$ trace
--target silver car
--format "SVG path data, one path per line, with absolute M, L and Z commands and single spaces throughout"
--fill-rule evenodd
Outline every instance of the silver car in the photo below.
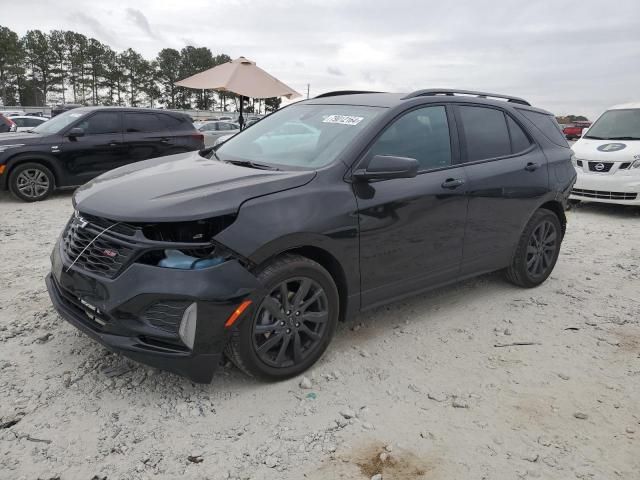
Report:
M 205 146 L 213 146 L 218 138 L 224 135 L 233 135 L 241 130 L 240 129 L 239 124 L 227 121 L 208 121 L 199 126 L 198 129 L 204 136 Z
M 17 130 L 18 132 L 31 130 L 36 127 L 47 121 L 47 118 L 35 116 L 30 116 L 25 115 L 21 116 L 13 116 L 9 117 L 17 126 Z

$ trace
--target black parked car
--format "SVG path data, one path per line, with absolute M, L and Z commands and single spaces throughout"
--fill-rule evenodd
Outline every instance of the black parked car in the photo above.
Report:
M 490 271 L 505 270 L 509 280 L 523 287 L 536 287 L 549 276 L 557 260 L 566 225 L 564 209 L 576 175 L 571 162 L 571 151 L 553 116 L 519 98 L 424 89 L 410 94 L 335 92 L 285 107 L 227 141 L 206 159 L 196 153 L 172 159 L 155 159 L 116 169 L 79 188 L 74 197 L 75 212 L 54 248 L 47 284 L 52 301 L 64 318 L 99 342 L 134 359 L 183 374 L 198 382 L 208 382 L 224 351 L 243 371 L 262 378 L 279 379 L 298 374 L 318 360 L 328 345 L 340 319 L 402 297 Z M 282 125 L 301 124 L 299 132 Z
M 150 109 L 110 107 L 81 107 L 61 114 L 28 132 L 5 134 L 0 134 L 0 189 L 9 189 L 17 198 L 27 201 L 36 201 L 46 199 L 54 189 L 78 186 L 106 171 L 134 162 L 146 159 L 198 150 L 204 147 L 203 135 L 196 130 L 187 115 Z

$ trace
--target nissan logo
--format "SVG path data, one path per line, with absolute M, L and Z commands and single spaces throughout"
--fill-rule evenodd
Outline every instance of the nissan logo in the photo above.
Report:
M 599 163 L 594 166 L 595 170 L 600 171 L 604 170 L 605 169 L 605 165 L 603 163 Z

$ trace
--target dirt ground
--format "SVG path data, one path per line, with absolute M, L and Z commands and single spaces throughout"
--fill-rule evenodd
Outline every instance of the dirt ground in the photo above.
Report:
M 312 388 L 300 388 L 301 378 L 267 385 L 248 378 L 229 364 L 220 369 L 210 385 L 196 385 L 180 377 L 136 364 L 102 348 L 58 317 L 51 305 L 42 279 L 49 269 L 49 254 L 56 238 L 71 213 L 70 192 L 38 204 L 22 204 L 0 194 L 0 480 L 35 479 L 304 479 L 403 479 L 640 479 L 640 209 L 586 203 L 569 212 L 569 228 L 555 272 L 543 286 L 532 290 L 518 289 L 494 273 L 366 313 L 342 326 L 324 357 L 308 373 Z M 533 345 L 504 346 L 519 341 Z

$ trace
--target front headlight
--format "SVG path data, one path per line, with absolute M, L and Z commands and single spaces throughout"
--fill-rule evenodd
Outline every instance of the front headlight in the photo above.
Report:
M 580 169 L 583 165 L 583 161 L 585 160 L 576 157 L 575 154 L 572 154 L 571 159 L 574 166 L 575 167 L 580 167 Z
M 8 145 L 0 145 L 0 153 L 2 153 L 9 149 L 15 148 L 19 148 L 24 146 L 26 144 L 10 144 Z

